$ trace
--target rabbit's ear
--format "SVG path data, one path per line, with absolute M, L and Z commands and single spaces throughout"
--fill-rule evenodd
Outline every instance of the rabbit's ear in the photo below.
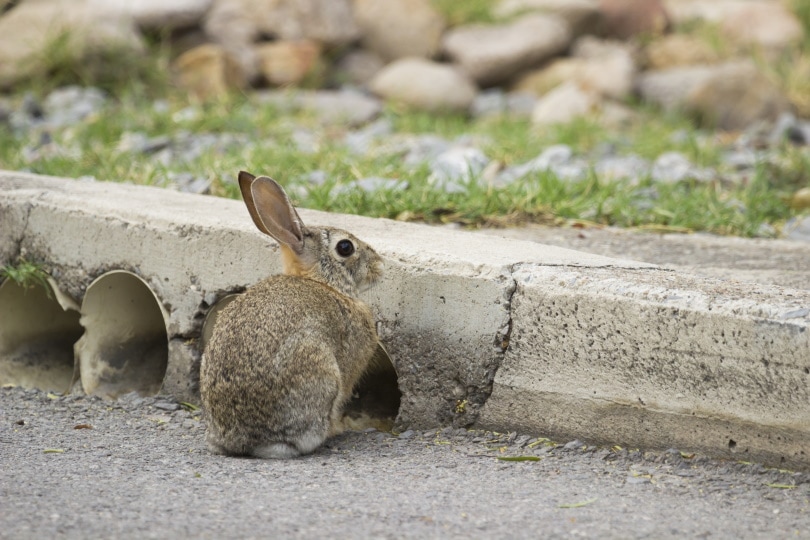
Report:
M 271 236 L 281 243 L 290 247 L 295 252 L 300 254 L 303 250 L 303 224 L 287 195 L 278 183 L 272 179 L 264 176 L 256 177 L 245 172 L 239 172 L 239 184 L 248 210 L 255 224 L 259 230 Z

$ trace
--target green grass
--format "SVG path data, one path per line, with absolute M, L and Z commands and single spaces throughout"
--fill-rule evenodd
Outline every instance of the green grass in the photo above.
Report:
M 50 296 L 51 289 L 47 281 L 47 275 L 41 267 L 37 264 L 20 258 L 16 265 L 8 265 L 0 267 L 0 282 L 6 279 L 9 279 L 21 287 L 27 289 L 40 286 L 44 288 Z
M 526 222 L 561 223 L 571 219 L 627 227 L 698 231 L 748 236 L 757 235 L 764 223 L 777 228 L 794 214 L 784 201 L 798 188 L 807 185 L 810 163 L 807 153 L 786 147 L 781 150 L 780 166 L 763 165 L 749 184 L 729 186 L 720 181 L 655 186 L 648 178 L 636 186 L 625 182 L 606 182 L 594 177 L 579 183 L 566 182 L 549 173 L 537 174 L 500 189 L 474 183 L 465 194 L 449 194 L 429 184 L 426 166 L 407 167 L 400 156 L 373 151 L 361 156 L 351 154 L 341 143 L 341 128 L 319 126 L 311 117 L 285 114 L 242 95 L 200 106 L 196 115 L 184 116 L 188 104 L 179 96 L 168 91 L 165 108 L 156 108 L 151 97 L 132 90 L 113 100 L 101 113 L 76 126 L 52 133 L 55 144 L 74 149 L 78 157 L 49 155 L 27 162 L 21 149 L 37 142 L 38 133 L 19 140 L 7 131 L 0 131 L 0 164 L 1 168 L 70 177 L 93 176 L 97 179 L 163 186 L 169 172 L 189 172 L 212 180 L 215 195 L 239 198 L 235 177 L 240 169 L 268 175 L 292 187 L 311 171 L 325 170 L 328 182 L 305 190 L 291 189 L 297 204 L 323 210 L 429 222 L 457 222 L 472 226 L 516 224 Z M 432 133 L 451 139 L 466 133 L 482 141 L 481 148 L 488 156 L 507 165 L 522 163 L 540 154 L 548 144 L 569 143 L 579 156 L 598 151 L 601 145 L 612 145 L 619 154 L 636 153 L 650 160 L 669 149 L 683 152 L 699 166 L 716 166 L 723 147 L 710 137 L 700 135 L 686 118 L 662 114 L 643 107 L 635 107 L 639 119 L 619 133 L 586 119 L 538 131 L 525 119 L 498 118 L 475 121 L 459 115 L 425 114 L 391 108 L 385 112 L 397 133 Z M 149 136 L 173 135 L 181 131 L 197 133 L 236 133 L 250 141 L 222 152 L 208 152 L 187 163 L 160 164 L 150 156 L 118 151 L 118 145 L 124 132 L 142 132 Z M 331 193 L 333 186 L 368 176 L 380 176 L 408 181 L 407 191 L 352 192 L 336 197 Z M 311 129 L 319 144 L 315 153 L 297 151 L 292 139 L 293 125 Z

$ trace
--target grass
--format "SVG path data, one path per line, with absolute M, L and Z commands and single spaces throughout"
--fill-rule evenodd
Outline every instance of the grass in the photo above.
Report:
M 378 152 L 358 156 L 349 152 L 341 142 L 342 129 L 318 126 L 309 116 L 292 117 L 242 95 L 198 106 L 196 114 L 187 115 L 189 104 L 179 95 L 168 92 L 163 106 L 156 107 L 150 97 L 128 91 L 87 121 L 52 133 L 54 144 L 71 149 L 71 155 L 42 153 L 37 159 L 27 160 L 23 147 L 36 146 L 39 135 L 34 133 L 20 139 L 7 131 L 0 132 L 0 164 L 1 168 L 70 177 L 91 176 L 100 179 L 162 186 L 171 172 L 187 172 L 211 180 L 213 194 L 239 198 L 234 175 L 242 169 L 273 176 L 288 186 L 303 185 L 301 178 L 315 170 L 325 171 L 327 182 L 292 191 L 297 204 L 322 210 L 428 222 L 456 222 L 471 226 L 515 224 L 529 222 L 557 223 L 580 219 L 596 224 L 675 230 L 702 231 L 747 236 L 759 235 L 765 223 L 777 228 L 794 214 L 785 202 L 794 190 L 808 182 L 808 154 L 783 148 L 781 166 L 762 166 L 748 184 L 728 186 L 721 182 L 657 185 L 645 178 L 638 184 L 602 181 L 593 175 L 586 181 L 572 184 L 549 173 L 538 173 L 501 189 L 473 181 L 466 193 L 447 193 L 430 185 L 427 166 L 405 167 L 400 156 Z M 466 134 L 481 140 L 486 155 L 509 166 L 536 157 L 547 145 L 561 143 L 572 145 L 578 155 L 598 151 L 602 145 L 613 146 L 619 154 L 634 153 L 651 160 L 664 151 L 682 151 L 698 165 L 716 165 L 723 147 L 713 139 L 696 131 L 687 119 L 636 106 L 638 120 L 621 132 L 608 130 L 592 120 L 583 119 L 544 130 L 534 129 L 527 120 L 502 118 L 474 121 L 463 116 L 416 113 L 394 108 L 385 112 L 397 133 L 432 133 L 450 139 Z M 244 137 L 246 143 L 204 154 L 187 162 L 164 165 L 151 156 L 120 151 L 118 146 L 125 133 L 140 132 L 152 137 L 181 133 L 234 133 Z M 371 175 L 408 181 L 410 187 L 404 191 L 382 190 L 371 194 L 357 190 L 334 197 L 332 188 Z M 294 125 L 310 129 L 318 144 L 314 154 L 296 149 L 293 139 Z
M 43 287 L 49 295 L 51 290 L 47 280 L 47 275 L 43 269 L 37 264 L 21 258 L 16 265 L 8 265 L 0 267 L 0 281 L 9 279 L 21 287 L 25 289 L 36 287 Z

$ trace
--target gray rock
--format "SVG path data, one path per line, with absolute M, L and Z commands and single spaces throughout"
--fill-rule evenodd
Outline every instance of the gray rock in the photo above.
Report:
M 632 154 L 627 156 L 614 156 L 602 158 L 594 164 L 594 170 L 597 176 L 600 180 L 607 181 L 628 180 L 632 183 L 636 183 L 643 177 L 647 176 L 650 171 L 650 163 L 637 155 Z
M 577 440 L 570 441 L 563 446 L 563 449 L 568 450 L 578 450 L 584 447 L 585 443 L 580 440 L 576 439 Z
M 453 28 L 446 33 L 443 42 L 443 50 L 451 59 L 460 64 L 467 73 L 480 85 L 494 85 L 513 77 L 520 72 L 564 51 L 570 44 L 572 37 L 569 25 L 563 18 L 555 15 L 529 14 L 512 23 L 501 25 L 472 25 Z
M 471 106 L 470 111 L 473 116 L 477 118 L 509 114 L 518 117 L 530 117 L 537 100 L 534 95 L 524 92 L 511 92 L 507 93 L 499 88 L 492 88 L 479 93 L 476 97 Z
M 776 121 L 779 115 L 790 110 L 790 102 L 780 88 L 751 61 L 745 60 L 722 64 L 714 68 L 708 77 L 698 82 L 686 97 L 685 109 L 695 115 L 702 124 L 729 131 L 742 130 L 758 121 Z
M 467 75 L 452 65 L 442 64 L 419 58 L 404 58 L 391 63 L 377 73 L 370 83 L 370 90 L 385 99 L 400 102 L 415 108 L 430 111 L 448 110 L 453 111 L 466 111 L 471 105 L 477 93 L 477 88 Z
M 406 134 L 395 134 L 382 141 L 376 150 L 382 155 L 401 155 L 405 166 L 412 167 L 417 167 L 434 159 L 442 153 L 451 148 L 451 142 L 439 136 L 431 134 L 418 135 Z
M 584 160 L 573 158 L 573 151 L 570 146 L 562 144 L 548 146 L 540 155 L 528 162 L 507 168 L 498 175 L 496 185 L 506 185 L 532 174 L 542 172 L 551 172 L 561 180 L 572 181 L 578 181 L 586 178 L 589 170 L 588 165 Z
M 810 242 L 810 216 L 802 218 L 793 218 L 786 223 L 784 229 L 786 233 L 786 239 L 804 242 Z
M 393 132 L 393 125 L 390 119 L 386 118 L 380 118 L 361 129 L 347 133 L 344 139 L 344 141 L 349 150 L 356 154 L 366 154 L 374 143 Z
M 124 14 L 132 18 L 141 29 L 153 31 L 158 30 L 168 30 L 185 29 L 197 25 L 201 22 L 214 0 L 140 0 L 136 2 L 129 0 L 104 0 L 103 9 Z
M 107 99 L 105 93 L 98 88 L 90 87 L 66 86 L 52 91 L 44 100 L 43 105 L 47 125 L 51 127 L 63 127 L 76 124 L 102 109 L 106 105 Z
M 178 403 L 174 402 L 166 401 L 156 401 L 152 406 L 158 409 L 168 411 L 177 411 L 182 407 Z
M 678 67 L 646 71 L 638 76 L 636 82 L 636 89 L 645 101 L 659 106 L 667 110 L 677 109 L 684 105 L 690 93 L 702 83 L 710 78 L 715 68 L 711 66 L 700 66 Z
M 377 99 L 357 91 L 347 89 L 340 90 L 303 91 L 291 92 L 280 90 L 272 90 L 256 92 L 255 97 L 259 103 L 268 103 L 279 108 L 282 112 L 292 112 L 302 110 L 316 115 L 323 124 L 338 124 L 354 127 L 362 125 L 376 118 L 382 112 L 382 105 Z
M 173 187 L 182 192 L 198 194 L 206 194 L 210 192 L 211 180 L 205 177 L 196 176 L 188 172 L 172 172 L 167 175 L 167 187 Z
M 656 182 L 667 183 L 677 183 L 689 179 L 706 182 L 711 180 L 716 175 L 713 171 L 696 167 L 689 161 L 687 157 L 678 152 L 665 152 L 657 157 L 653 164 L 650 174 L 651 179 Z
M 478 180 L 490 160 L 478 148 L 466 147 L 456 147 L 448 150 L 439 155 L 430 163 L 430 175 L 427 181 L 437 187 L 451 193 L 463 192 L 467 190 L 465 184 Z

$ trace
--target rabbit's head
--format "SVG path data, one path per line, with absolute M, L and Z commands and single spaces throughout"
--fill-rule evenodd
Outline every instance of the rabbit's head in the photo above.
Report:
M 350 296 L 355 296 L 375 283 L 382 276 L 383 262 L 379 255 L 369 246 L 344 230 L 330 227 L 309 227 L 305 226 L 284 190 L 275 180 L 265 176 L 256 177 L 242 170 L 238 176 L 239 186 L 250 215 L 258 229 L 278 241 L 281 247 L 284 274 L 299 276 L 322 282 Z

